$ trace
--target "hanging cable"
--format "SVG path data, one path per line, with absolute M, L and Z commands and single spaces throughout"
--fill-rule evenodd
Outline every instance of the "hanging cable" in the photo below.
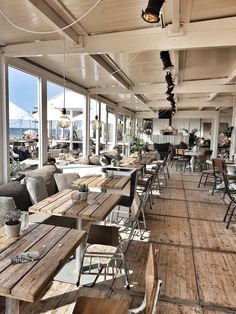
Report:
M 64 27 L 54 31 L 47 31 L 43 32 L 38 31 L 34 31 L 21 27 L 17 25 L 9 19 L 5 13 L 0 9 L 0 12 L 7 21 L 14 27 L 22 31 L 29 33 L 45 35 L 57 33 L 61 31 L 63 31 L 69 28 L 81 20 L 89 14 L 102 0 L 98 0 L 89 10 L 80 17 L 70 24 Z

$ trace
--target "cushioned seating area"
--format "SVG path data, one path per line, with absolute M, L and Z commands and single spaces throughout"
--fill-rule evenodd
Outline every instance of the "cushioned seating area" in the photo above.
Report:
M 10 183 L 0 185 L 0 196 L 2 196 L 13 197 L 13 198 L 15 202 L 16 206 L 22 210 L 28 210 L 28 208 L 32 205 L 26 186 L 22 185 L 20 182 L 16 181 L 14 182 L 8 182 Z

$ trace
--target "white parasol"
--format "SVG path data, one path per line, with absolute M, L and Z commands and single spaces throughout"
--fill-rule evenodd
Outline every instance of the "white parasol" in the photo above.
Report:
M 21 108 L 16 105 L 12 102 L 9 102 L 9 116 L 10 120 L 28 120 L 30 121 L 35 120 L 33 116 L 29 114 Z
M 47 120 L 49 121 L 58 120 L 61 115 L 61 111 L 60 110 L 49 107 L 47 109 Z M 33 114 L 33 116 L 38 122 L 39 118 L 39 112 L 37 112 Z

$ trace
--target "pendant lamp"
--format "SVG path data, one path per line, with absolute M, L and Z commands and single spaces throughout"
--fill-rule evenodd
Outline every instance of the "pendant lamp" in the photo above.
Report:
M 66 81 L 66 75 L 65 70 L 66 72 L 65 61 L 65 37 L 64 40 L 64 67 L 63 80 L 64 88 L 63 103 L 63 107 L 61 111 L 61 116 L 59 118 L 58 123 L 59 127 L 63 128 L 67 128 L 69 127 L 71 122 L 69 118 L 66 114 L 65 101 L 65 97 L 66 93 L 65 89 Z

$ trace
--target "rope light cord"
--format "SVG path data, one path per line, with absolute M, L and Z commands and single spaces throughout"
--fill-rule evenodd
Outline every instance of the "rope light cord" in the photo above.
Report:
M 28 33 L 45 35 L 57 33 L 61 31 L 63 31 L 69 28 L 81 20 L 89 14 L 102 0 L 98 0 L 91 8 L 80 17 L 70 24 L 62 28 L 57 29 L 59 30 L 41 32 L 39 31 L 34 31 L 29 29 L 23 28 L 17 25 L 9 19 L 5 13 L 0 9 L 0 12 L 3 16 L 11 25 L 17 29 Z

